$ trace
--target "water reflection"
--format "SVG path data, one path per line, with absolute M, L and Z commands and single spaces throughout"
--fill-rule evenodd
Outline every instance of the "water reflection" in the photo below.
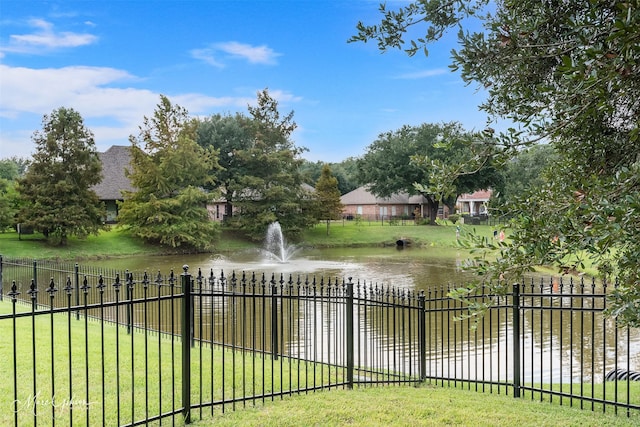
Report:
M 460 269 L 465 255 L 453 249 L 443 255 L 441 249 L 342 248 L 301 251 L 297 258 L 287 263 L 266 262 L 254 251 L 244 251 L 229 255 L 201 255 L 115 259 L 88 262 L 110 275 L 121 270 L 123 281 L 117 288 L 111 279 L 98 294 L 94 281 L 86 303 L 98 302 L 104 291 L 105 301 L 113 301 L 117 289 L 119 300 L 140 299 L 139 303 L 118 307 L 106 307 L 104 311 L 91 310 L 89 314 L 99 318 L 114 318 L 141 327 L 149 327 L 176 334 L 180 332 L 180 302 L 171 297 L 181 292 L 179 280 L 154 275 L 160 270 L 164 275 L 172 268 L 178 276 L 186 263 L 195 277 L 201 272 L 204 282 L 195 284 L 204 293 L 194 298 L 194 335 L 202 340 L 240 348 L 255 348 L 268 353 L 284 354 L 339 365 L 344 363 L 345 331 L 344 281 L 352 278 L 358 296 L 378 298 L 375 304 L 356 303 L 354 315 L 356 363 L 414 375 L 420 370 L 420 352 L 417 346 L 420 323 L 416 297 L 423 290 L 427 298 L 424 317 L 426 375 L 435 378 L 479 379 L 489 382 L 507 381 L 513 377 L 513 301 L 507 298 L 497 301 L 497 307 L 475 325 L 469 320 L 457 320 L 465 308 L 447 297 L 447 283 L 463 283 L 469 276 Z M 556 286 L 542 282 L 529 284 L 523 289 L 520 343 L 524 381 L 530 383 L 556 383 L 601 382 L 607 371 L 618 368 L 640 370 L 640 334 L 637 329 L 621 330 L 602 316 L 605 301 L 596 285 L 562 283 Z M 139 273 L 150 272 L 150 284 L 144 285 L 138 273 L 134 286 L 125 283 L 123 269 Z M 64 294 L 62 278 L 56 278 L 62 299 L 62 305 L 86 302 L 81 295 Z M 20 289 L 26 297 L 32 269 L 25 269 Z M 38 299 L 46 307 L 48 296 L 41 285 Z M 575 294 L 585 294 L 578 298 L 569 298 Z
M 274 260 L 265 260 L 260 249 L 238 251 L 232 254 L 206 254 L 140 257 L 130 257 L 123 259 L 92 260 L 86 263 L 106 268 L 125 268 L 131 271 L 166 272 L 170 269 L 180 273 L 184 264 L 189 265 L 191 273 L 201 269 L 206 272 L 212 269 L 218 274 L 221 270 L 227 274 L 233 272 L 251 272 L 285 274 L 348 278 L 414 290 L 422 290 L 448 283 L 462 283 L 473 275 L 463 271 L 461 267 L 467 255 L 458 249 L 426 248 L 407 248 L 399 251 L 394 247 L 378 247 L 374 248 L 345 248 L 301 249 L 294 258 L 285 263 Z

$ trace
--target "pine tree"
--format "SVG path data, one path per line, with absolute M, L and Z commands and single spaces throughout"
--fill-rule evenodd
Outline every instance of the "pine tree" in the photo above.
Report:
M 36 150 L 31 163 L 24 177 L 18 181 L 18 190 L 23 204 L 18 215 L 18 221 L 25 227 L 32 228 L 43 233 L 47 239 L 52 239 L 60 245 L 65 245 L 69 236 L 85 237 L 90 234 L 97 234 L 104 226 L 105 211 L 95 192 L 90 188 L 101 181 L 101 164 L 96 148 L 92 132 L 85 127 L 81 115 L 73 109 L 62 107 L 43 117 L 43 129 L 34 133 L 32 139 L 36 145 Z
M 304 228 L 312 224 L 314 220 L 310 208 L 311 196 L 303 187 L 303 181 L 300 166 L 302 162 L 300 154 L 305 150 L 295 146 L 290 137 L 296 126 L 293 120 L 293 112 L 281 118 L 278 108 L 278 103 L 265 90 L 258 93 L 258 106 L 249 108 L 251 119 L 249 131 L 252 139 L 251 146 L 237 152 L 238 162 L 246 173 L 239 177 L 236 184 L 235 204 L 240 210 L 240 216 L 233 221 L 250 236 L 256 239 L 262 238 L 269 224 L 277 220 L 290 238 L 299 235 Z
M 329 235 L 330 224 L 332 220 L 340 219 L 342 214 L 343 206 L 340 199 L 341 194 L 338 188 L 338 180 L 333 175 L 330 167 L 325 164 L 322 169 L 321 175 L 318 180 L 315 187 L 316 213 L 317 219 L 326 221 L 327 227 L 327 235 Z
M 203 188 L 211 183 L 212 172 L 217 168 L 217 152 L 197 145 L 197 121 L 189 117 L 185 109 L 171 103 L 167 97 L 162 96 L 152 118 L 145 117 L 138 137 L 130 136 L 132 160 L 128 175 L 137 191 L 126 192 L 124 202 L 120 204 L 119 221 L 128 226 L 133 234 L 147 241 L 175 247 L 185 247 L 199 249 L 209 249 L 218 230 L 218 225 L 210 219 L 206 206 L 215 194 L 206 192 Z

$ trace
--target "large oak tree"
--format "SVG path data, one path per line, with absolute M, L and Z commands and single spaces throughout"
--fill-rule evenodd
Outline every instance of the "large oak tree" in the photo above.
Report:
M 198 144 L 204 148 L 216 150 L 219 154 L 218 160 L 220 168 L 216 173 L 216 188 L 220 190 L 221 197 L 225 200 L 225 206 L 224 219 L 232 219 L 235 195 L 242 193 L 241 177 L 251 173 L 242 159 L 241 153 L 252 146 L 251 123 L 250 118 L 238 113 L 234 115 L 224 115 L 216 114 L 201 120 L 198 126 Z
M 637 266 L 640 258 L 640 145 L 638 141 L 640 118 L 640 5 L 639 1 L 579 1 L 504 0 L 487 9 L 488 0 L 432 0 L 415 2 L 390 10 L 381 5 L 381 21 L 373 25 L 358 24 L 354 41 L 376 40 L 380 49 L 403 48 L 412 56 L 452 28 L 459 28 L 459 49 L 453 51 L 453 68 L 460 70 L 463 80 L 487 90 L 487 99 L 480 107 L 492 118 L 506 118 L 522 126 L 522 130 L 505 132 L 498 138 L 505 153 L 544 138 L 554 147 L 558 158 L 545 188 L 526 197 L 522 203 L 511 208 L 516 221 L 510 244 L 503 248 L 497 262 L 480 263 L 488 278 L 512 280 L 537 264 L 551 264 L 566 268 L 580 267 L 586 257 L 606 277 L 617 276 L 620 284 L 612 299 L 611 312 L 622 323 L 640 326 L 640 270 Z M 480 19 L 482 31 L 468 31 L 463 27 L 473 18 Z
M 428 202 L 429 218 L 435 224 L 440 203 L 445 203 L 452 207 L 458 195 L 480 189 L 484 189 L 500 185 L 500 180 L 489 160 L 477 165 L 474 170 L 461 169 L 461 165 L 476 157 L 476 153 L 468 143 L 483 137 L 463 130 L 460 124 L 454 122 L 439 124 L 423 124 L 419 126 L 404 126 L 398 130 L 381 134 L 376 141 L 367 147 L 367 152 L 357 162 L 359 181 L 366 183 L 370 192 L 380 197 L 388 197 L 395 193 L 422 194 Z M 446 169 L 447 179 L 443 179 Z

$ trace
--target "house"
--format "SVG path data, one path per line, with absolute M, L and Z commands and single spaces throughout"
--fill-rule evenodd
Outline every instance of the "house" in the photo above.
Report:
M 118 214 L 118 201 L 124 201 L 122 191 L 136 191 L 124 171 L 130 167 L 131 155 L 128 146 L 118 146 L 116 145 L 111 147 L 103 153 L 98 153 L 100 159 L 102 163 L 102 173 L 103 177 L 100 183 L 92 187 L 100 200 L 105 204 L 107 212 L 106 223 L 116 223 Z M 223 196 L 209 203 L 207 206 L 210 218 L 215 221 L 223 221 L 226 215 L 227 203 Z M 302 188 L 306 193 L 311 194 L 315 191 L 314 187 L 307 184 L 302 184 Z M 232 209 L 233 214 L 237 213 L 238 209 L 234 206 Z
M 92 187 L 100 200 L 105 204 L 107 212 L 106 219 L 107 224 L 116 222 L 118 211 L 117 201 L 123 201 L 122 191 L 135 191 L 129 179 L 125 174 L 125 170 L 129 167 L 131 156 L 128 146 L 120 146 L 114 145 L 103 153 L 98 153 L 102 164 L 102 181 L 98 184 Z
M 118 201 L 124 201 L 122 191 L 136 191 L 124 171 L 129 168 L 131 157 L 128 146 L 120 146 L 114 145 L 103 153 L 98 153 L 102 164 L 102 172 L 103 178 L 100 183 L 92 187 L 100 200 L 105 204 L 107 213 L 106 220 L 107 223 L 113 223 L 117 222 L 118 210 Z M 219 221 L 223 220 L 226 201 L 224 200 L 217 200 L 208 205 L 207 209 L 212 220 Z
M 427 212 L 428 207 L 427 200 L 421 195 L 410 196 L 405 193 L 398 193 L 386 198 L 380 198 L 373 195 L 363 186 L 341 197 L 341 201 L 344 206 L 343 217 L 350 219 L 356 215 L 373 220 L 397 217 L 413 217 L 416 212 L 422 217 L 428 216 Z M 486 215 L 488 211 L 487 206 L 492 194 L 492 190 L 480 190 L 473 193 L 460 195 L 456 202 L 456 211 L 461 214 L 476 216 Z M 449 214 L 449 208 L 441 204 L 438 211 L 438 218 L 447 218 Z
M 224 191 L 220 197 L 210 202 L 207 206 L 210 218 L 215 221 L 222 221 L 229 219 L 229 215 L 234 216 L 241 214 L 241 209 L 235 205 L 230 206 L 230 212 L 228 212 L 229 207 L 228 206 L 226 197 Z M 315 192 L 315 188 L 308 184 L 302 182 L 301 187 L 303 191 L 303 197 L 309 199 L 312 197 Z M 240 195 L 245 199 L 256 199 L 260 197 L 259 195 L 245 192 Z M 236 196 L 233 200 L 237 200 Z
M 421 195 L 410 195 L 406 193 L 398 193 L 385 198 L 375 196 L 367 190 L 365 185 L 341 196 L 341 202 L 343 205 L 343 218 L 351 219 L 357 216 L 373 220 L 392 218 L 413 218 L 417 213 L 421 217 L 427 216 L 427 200 Z
M 470 194 L 463 194 L 458 197 L 456 204 L 457 212 L 461 214 L 467 214 L 473 216 L 482 216 L 488 214 L 488 203 L 492 195 L 492 190 L 480 190 Z

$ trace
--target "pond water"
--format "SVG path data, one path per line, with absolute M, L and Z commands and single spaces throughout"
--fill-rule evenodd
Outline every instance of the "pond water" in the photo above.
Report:
M 245 250 L 224 254 L 206 254 L 175 256 L 130 257 L 122 259 L 95 260 L 83 263 L 103 268 L 166 274 L 172 269 L 177 274 L 181 274 L 183 265 L 188 265 L 191 274 L 197 274 L 199 268 L 206 277 L 212 270 L 217 277 L 222 272 L 228 277 L 233 273 L 249 272 L 264 273 L 269 279 L 271 274 L 298 277 L 349 278 L 357 283 L 376 284 L 415 291 L 427 291 L 447 285 L 461 285 L 473 279 L 472 273 L 464 271 L 462 267 L 469 256 L 467 252 L 454 248 L 405 248 L 399 249 L 394 246 L 370 248 L 299 249 L 294 257 L 286 262 L 275 261 L 260 250 Z M 640 369 L 640 330 L 632 329 L 628 336 L 614 334 L 616 327 L 610 322 L 597 321 L 576 309 L 572 314 L 563 316 L 546 314 L 544 318 L 535 310 L 529 310 L 522 319 L 525 332 L 523 343 L 524 365 L 529 367 L 539 381 L 543 382 L 586 378 L 601 381 L 605 373 L 615 367 L 628 366 L 632 369 Z M 576 331 L 579 325 L 580 331 L 591 330 L 600 353 L 583 353 L 579 344 L 586 337 Z M 487 330 L 496 330 L 494 336 L 500 343 L 510 340 L 507 331 L 485 317 L 483 321 Z M 551 354 L 562 355 L 563 361 L 573 368 L 564 370 L 560 365 L 552 366 Z M 557 309 L 570 303 L 570 298 L 554 298 L 551 303 Z M 494 363 L 501 357 L 492 346 L 488 353 L 495 356 Z M 542 294 L 552 292 L 552 288 L 539 289 Z M 429 348 L 428 353 L 438 354 L 438 348 Z M 454 330 L 458 322 L 448 319 Z M 470 361 L 465 359 L 458 362 L 471 365 Z M 503 366 L 510 365 L 504 361 Z
M 419 291 L 446 284 L 460 284 L 473 277 L 471 273 L 463 271 L 462 266 L 468 256 L 466 252 L 453 248 L 408 248 L 398 249 L 394 246 L 387 247 L 359 248 L 300 249 L 294 258 L 284 263 L 272 260 L 258 249 L 238 251 L 234 253 L 132 257 L 113 259 L 86 261 L 82 263 L 104 268 L 125 269 L 132 271 L 140 271 L 168 273 L 171 268 L 177 273 L 182 273 L 182 265 L 188 265 L 191 273 L 196 274 L 199 268 L 207 275 L 212 269 L 217 276 L 222 270 L 228 276 L 233 270 L 237 273 L 246 272 L 292 275 L 347 278 L 352 277 L 354 281 L 378 284 Z

